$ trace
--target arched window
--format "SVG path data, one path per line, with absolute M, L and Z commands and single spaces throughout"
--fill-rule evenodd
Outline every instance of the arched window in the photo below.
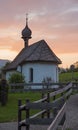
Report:
M 30 68 L 30 82 L 33 82 L 33 68 Z

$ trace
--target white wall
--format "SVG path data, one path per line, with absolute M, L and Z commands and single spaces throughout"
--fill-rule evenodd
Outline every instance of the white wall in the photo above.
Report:
M 47 77 L 52 79 L 53 82 L 58 82 L 58 66 L 55 64 L 48 63 L 50 64 L 44 63 L 28 63 L 22 66 L 22 73 L 25 77 L 26 84 L 27 83 L 29 83 L 30 79 L 30 68 L 33 68 L 33 83 L 42 83 L 43 79 L 45 78 L 46 80 Z M 8 79 L 11 74 L 15 72 L 16 71 L 8 71 L 6 74 L 6 78 L 8 81 Z M 18 65 L 17 69 L 20 73 L 21 70 L 20 65 L 19 67 Z M 36 86 L 36 88 L 42 88 L 40 86 Z
M 58 69 L 57 65 L 53 64 L 49 64 L 37 63 L 32 63 L 28 64 L 30 63 L 27 64 L 22 66 L 22 73 L 25 77 L 26 82 L 28 83 L 30 80 L 30 68 L 33 68 L 33 82 L 36 83 L 42 83 L 43 78 L 50 77 L 51 78 L 53 82 L 57 82 L 58 80 Z

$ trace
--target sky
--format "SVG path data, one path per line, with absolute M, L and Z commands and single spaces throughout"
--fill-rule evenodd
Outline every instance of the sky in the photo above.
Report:
M 8 59 L 12 61 L 21 50 L 24 46 L 24 42 L 22 38 L 21 33 L 25 26 L 26 22 L 26 13 L 28 13 L 28 25 L 29 27 L 32 31 L 32 38 L 29 42 L 29 44 L 32 44 L 42 39 L 43 39 L 47 42 L 50 47 L 54 52 L 61 60 L 62 62 L 61 67 L 66 68 L 70 67 L 69 66 L 77 61 L 78 61 L 78 0 L 0 0 L 0 59 Z

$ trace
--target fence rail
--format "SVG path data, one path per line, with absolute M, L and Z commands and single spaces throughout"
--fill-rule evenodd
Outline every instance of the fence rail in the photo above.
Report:
M 46 91 L 47 91 L 48 88 L 48 92 L 49 91 L 56 87 L 56 86 L 59 87 L 63 87 L 69 83 L 11 83 L 13 84 L 9 84 L 10 88 L 10 92 L 18 92 L 23 91 L 21 92 L 30 91 L 42 91 L 42 89 Z M 34 85 L 35 88 L 33 88 Z
M 63 88 L 60 88 L 54 91 L 55 92 L 50 91 L 47 89 L 46 93 L 42 91 L 42 99 L 38 100 L 39 101 L 30 102 L 28 98 L 26 101 L 26 104 L 22 105 L 22 103 L 20 99 L 18 102 L 18 130 L 21 130 L 22 126 L 25 126 L 26 128 L 26 130 L 29 130 L 31 124 L 49 125 L 50 125 L 48 129 L 46 130 L 56 130 L 60 124 L 62 126 L 62 130 L 63 130 L 66 118 L 65 119 L 66 107 L 66 100 L 70 95 L 72 91 L 72 83 L 71 83 L 67 85 Z M 33 109 L 39 110 L 38 112 L 31 116 L 30 114 L 30 110 L 35 110 Z M 26 114 L 26 117 L 23 121 L 22 118 L 22 113 L 24 110 Z
M 48 130 L 55 130 L 59 127 L 58 126 L 63 118 L 66 112 L 66 101 L 62 107 L 53 121 L 49 127 Z M 63 124 L 62 128 L 63 126 L 63 130 L 65 128 L 64 125 L 66 124 Z

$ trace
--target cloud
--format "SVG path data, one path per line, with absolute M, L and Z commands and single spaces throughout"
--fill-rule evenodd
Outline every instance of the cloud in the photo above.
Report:
M 0 38 L 0 49 L 8 49 L 13 51 L 17 51 L 17 52 L 21 50 L 23 47 L 23 41 L 21 40 L 16 40 L 10 37 L 5 37 L 5 40 L 4 38 Z
M 0 3 L 0 49 L 6 48 L 10 50 L 11 51 L 15 51 L 19 52 L 23 47 L 24 46 L 23 41 L 21 38 L 21 32 L 24 27 L 25 27 L 25 23 L 26 13 L 29 13 L 29 26 L 32 31 L 32 39 L 30 40 L 30 44 L 37 41 L 41 39 L 45 39 L 52 48 L 53 49 L 58 53 L 73 53 L 78 51 L 78 35 L 78 0 L 60 0 L 60 2 L 57 0 L 40 0 L 42 1 L 37 0 L 31 1 L 33 0 L 1 0 Z

